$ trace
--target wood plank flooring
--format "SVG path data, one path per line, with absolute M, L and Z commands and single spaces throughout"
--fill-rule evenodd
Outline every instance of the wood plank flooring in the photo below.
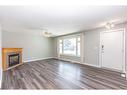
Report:
M 26 63 L 22 65 L 11 70 L 5 71 L 3 74 L 2 89 L 127 89 L 127 82 L 124 78 L 120 76 L 120 73 L 102 69 L 79 64 L 63 61 L 58 60 L 54 59 L 49 59 L 47 60 L 41 60 L 33 62 Z

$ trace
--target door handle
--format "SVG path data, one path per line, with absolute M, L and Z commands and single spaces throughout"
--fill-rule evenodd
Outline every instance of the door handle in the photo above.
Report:
M 104 53 L 104 45 L 102 45 L 101 49 L 102 47 L 102 53 Z

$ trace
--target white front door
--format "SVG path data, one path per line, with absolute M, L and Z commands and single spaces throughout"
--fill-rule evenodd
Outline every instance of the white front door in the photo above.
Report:
M 124 70 L 124 30 L 116 30 L 114 31 L 106 32 L 102 32 L 101 35 L 101 63 L 102 67 L 108 68 L 121 71 L 123 72 Z

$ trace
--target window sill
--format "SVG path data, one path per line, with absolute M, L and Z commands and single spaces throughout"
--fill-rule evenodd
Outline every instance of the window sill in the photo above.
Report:
M 80 58 L 80 56 L 73 55 L 69 54 L 60 54 L 60 56 L 65 56 L 76 57 Z

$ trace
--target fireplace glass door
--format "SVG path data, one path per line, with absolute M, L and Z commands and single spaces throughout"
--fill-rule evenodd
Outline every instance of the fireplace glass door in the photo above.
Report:
M 12 54 L 10 55 L 9 56 L 9 60 L 8 58 L 9 66 L 9 67 L 19 64 L 19 54 Z

